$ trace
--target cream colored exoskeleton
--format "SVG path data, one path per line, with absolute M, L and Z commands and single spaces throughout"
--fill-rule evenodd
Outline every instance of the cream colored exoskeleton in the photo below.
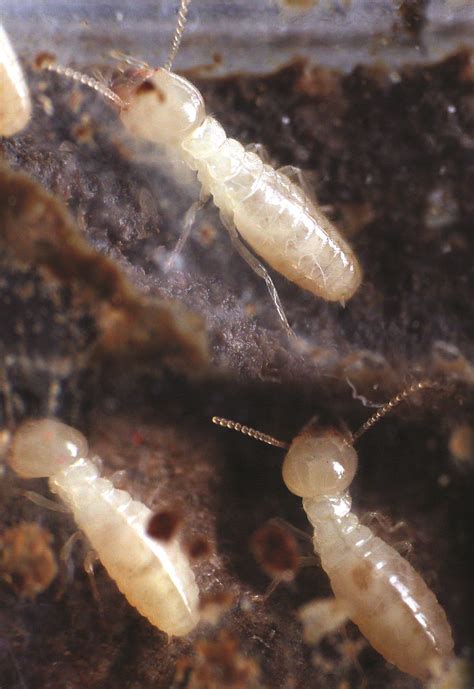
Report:
M 26 421 L 14 433 L 8 462 L 15 472 L 23 478 L 48 477 L 51 491 L 57 494 L 71 511 L 77 524 L 87 537 L 106 570 L 130 603 L 155 626 L 171 635 L 182 636 L 190 632 L 198 622 L 198 588 L 187 557 L 176 538 L 161 543 L 147 535 L 147 526 L 153 512 L 142 503 L 132 499 L 128 492 L 115 488 L 109 480 L 101 477 L 96 466 L 88 457 L 88 444 L 82 433 L 54 419 Z
M 29 92 L 24 76 L 17 57 L 6 32 L 0 23 L 0 136 L 9 137 L 19 132 L 28 124 L 31 114 L 31 104 Z
M 411 386 L 380 410 L 355 434 L 349 435 L 333 430 L 304 429 L 290 444 L 282 469 L 283 480 L 290 491 L 303 498 L 303 507 L 314 529 L 313 543 L 337 599 L 343 603 L 349 617 L 380 654 L 403 671 L 423 680 L 429 679 L 435 672 L 452 658 L 453 642 L 450 626 L 445 613 L 433 593 L 415 570 L 396 550 L 372 533 L 371 529 L 361 524 L 351 509 L 351 500 L 348 489 L 356 473 L 358 457 L 352 443 L 368 428 L 409 394 L 434 384 L 423 382 Z M 238 430 L 270 444 L 288 448 L 287 444 L 231 421 L 214 416 L 214 423 L 229 428 Z
M 361 269 L 353 252 L 336 228 L 314 201 L 284 173 L 263 162 L 257 154 L 247 150 L 236 140 L 228 137 L 219 122 L 207 113 L 202 95 L 192 83 L 170 70 L 182 36 L 189 0 L 182 0 L 177 29 L 169 59 L 164 68 L 138 70 L 128 89 L 122 85 L 121 96 L 73 71 L 51 64 L 48 68 L 89 84 L 119 105 L 121 120 L 127 131 L 135 136 L 165 147 L 173 157 L 180 157 L 197 175 L 204 199 L 211 195 L 237 249 L 260 276 L 264 278 L 283 321 L 287 324 L 276 290 L 266 270 L 249 251 L 241 239 L 273 268 L 303 288 L 326 300 L 345 302 L 351 298 L 361 283 Z

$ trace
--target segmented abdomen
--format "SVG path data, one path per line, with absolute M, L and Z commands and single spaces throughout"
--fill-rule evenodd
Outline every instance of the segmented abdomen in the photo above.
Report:
M 110 481 L 100 477 L 97 468 L 89 460 L 80 459 L 68 468 L 50 478 L 50 486 L 72 510 L 79 528 L 83 530 L 108 573 L 131 604 L 154 625 L 171 635 L 183 635 L 191 631 L 198 621 L 198 589 L 189 563 L 178 542 L 173 540 L 162 545 L 146 535 L 146 528 L 152 513 L 145 505 L 132 499 L 128 492 L 114 488 Z
M 361 269 L 351 249 L 328 219 L 305 195 L 302 190 L 285 176 L 263 162 L 256 154 L 247 151 L 236 141 L 227 137 L 221 125 L 212 117 L 207 117 L 202 125 L 183 141 L 182 146 L 189 165 L 197 170 L 199 179 L 205 191 L 211 193 L 223 216 L 233 222 L 243 238 L 269 265 L 302 287 L 327 300 L 348 300 L 353 294 L 361 282 Z
M 374 536 L 370 529 L 360 524 L 356 516 L 350 513 L 341 518 L 330 517 L 324 507 L 318 508 L 317 501 L 305 501 L 305 508 L 315 528 L 314 545 L 321 558 L 322 567 L 328 575 L 336 597 L 345 600 L 351 608 L 350 617 L 375 649 L 388 660 L 405 672 L 422 679 L 428 678 L 437 659 L 449 657 L 453 648 L 451 630 L 444 611 L 421 577 L 403 557 L 384 541 Z

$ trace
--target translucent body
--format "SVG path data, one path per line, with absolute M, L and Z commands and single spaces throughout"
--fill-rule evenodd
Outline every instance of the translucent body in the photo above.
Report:
M 12 136 L 20 131 L 28 124 L 31 114 L 31 103 L 27 85 L 16 55 L 4 28 L 0 25 L 0 136 Z
M 374 536 L 370 529 L 360 524 L 358 519 L 351 511 L 351 499 L 345 489 L 350 483 L 349 477 L 355 472 L 354 456 L 347 451 L 350 447 L 341 435 L 338 441 L 335 433 L 310 434 L 306 431 L 295 439 L 288 454 L 287 468 L 283 475 L 288 488 L 299 495 L 304 492 L 303 506 L 314 529 L 314 547 L 329 578 L 336 598 L 346 604 L 350 618 L 379 653 L 402 670 L 421 679 L 429 678 L 438 661 L 451 657 L 453 645 L 450 626 L 442 608 L 421 577 L 403 557 L 384 541 Z M 313 451 L 321 451 L 320 457 L 313 455 Z
M 81 433 L 55 420 L 47 419 L 25 423 L 15 432 L 10 459 L 11 466 L 23 477 L 49 476 L 50 489 L 59 496 L 71 510 L 78 525 L 85 534 L 111 577 L 130 603 L 155 626 L 172 635 L 185 635 L 193 629 L 198 621 L 198 588 L 187 558 L 176 540 L 160 543 L 146 536 L 146 527 L 153 513 L 144 505 L 132 499 L 128 492 L 116 489 L 110 481 L 100 477 L 97 467 L 87 458 L 87 441 Z
M 163 70 L 155 70 L 152 75 L 128 97 L 128 104 L 120 116 L 126 128 L 135 135 L 175 149 L 197 174 L 205 195 L 211 194 L 225 222 L 233 224 L 246 242 L 270 265 L 290 280 L 316 295 L 328 300 L 345 301 L 353 295 L 361 281 L 361 270 L 353 252 L 329 220 L 288 177 L 264 163 L 256 154 L 247 151 L 235 140 L 227 137 L 223 128 L 213 117 L 206 116 L 202 97 L 194 86 L 182 78 Z

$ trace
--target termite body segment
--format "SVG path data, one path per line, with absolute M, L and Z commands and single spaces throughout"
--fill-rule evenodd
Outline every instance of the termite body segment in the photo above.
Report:
M 10 137 L 20 131 L 28 124 L 31 114 L 31 104 L 28 87 L 17 57 L 3 26 L 0 23 L 0 136 Z
M 57 494 L 71 510 L 80 529 L 84 532 L 105 568 L 130 603 L 155 626 L 171 635 L 181 636 L 190 632 L 198 623 L 198 588 L 187 558 L 176 539 L 161 543 L 147 536 L 146 530 L 153 513 L 143 504 L 132 499 L 128 492 L 115 488 L 109 480 L 101 477 L 95 464 L 87 458 L 88 446 L 85 437 L 78 431 L 56 420 L 45 419 L 23 423 L 15 432 L 9 459 L 10 466 L 23 478 L 48 477 L 51 491 Z
M 357 517 L 351 510 L 351 499 L 347 490 L 355 474 L 358 461 L 357 453 L 349 440 L 337 431 L 315 431 L 308 428 L 294 439 L 286 456 L 283 467 L 283 479 L 289 490 L 303 499 L 303 506 L 314 529 L 314 547 L 329 578 L 336 598 L 346 603 L 350 618 L 379 653 L 403 671 L 422 680 L 429 678 L 437 664 L 451 658 L 453 643 L 451 630 L 444 611 L 422 578 L 402 556 L 365 526 L 361 525 Z
M 185 79 L 163 68 L 144 72 L 144 79 L 141 84 L 124 93 L 125 102 L 120 114 L 124 126 L 131 134 L 164 146 L 172 153 L 182 158 L 197 174 L 205 197 L 211 194 L 225 224 L 235 228 L 248 245 L 273 268 L 303 288 L 326 300 L 344 302 L 351 298 L 359 286 L 362 276 L 359 264 L 351 249 L 330 221 L 288 176 L 264 163 L 258 155 L 245 149 L 238 141 L 228 137 L 219 122 L 207 114 L 202 96 L 195 86 Z

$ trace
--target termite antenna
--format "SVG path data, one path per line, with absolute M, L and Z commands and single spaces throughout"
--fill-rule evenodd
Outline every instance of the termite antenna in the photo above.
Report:
M 96 79 L 71 68 L 62 66 L 46 59 L 39 67 L 41 69 L 59 74 L 67 78 L 80 83 L 96 91 L 109 100 L 113 102 L 122 109 L 127 105 L 125 101 L 112 90 Z
M 234 430 L 255 439 L 267 444 L 284 449 L 288 449 L 290 445 L 287 442 L 279 440 L 269 435 L 252 428 L 243 425 L 238 422 L 220 417 L 214 416 L 212 418 L 212 423 L 230 430 Z
M 356 432 L 352 434 L 352 442 L 356 441 L 368 430 L 401 403 L 415 393 L 425 389 L 432 389 L 442 387 L 441 384 L 435 381 L 427 380 L 423 380 L 414 383 L 399 393 L 375 412 Z
M 166 63 L 163 68 L 167 71 L 171 71 L 171 68 L 181 43 L 183 36 L 187 20 L 187 14 L 191 0 L 181 0 L 180 6 L 179 8 L 177 22 L 175 31 Z

